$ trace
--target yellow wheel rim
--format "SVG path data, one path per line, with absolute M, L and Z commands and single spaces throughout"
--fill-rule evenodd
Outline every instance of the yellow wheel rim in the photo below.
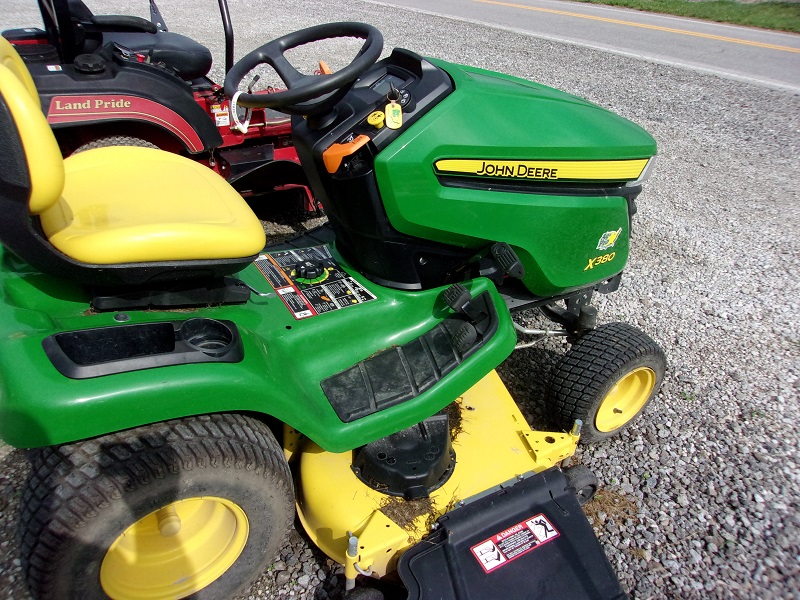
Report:
M 595 428 L 601 432 L 610 432 L 621 428 L 637 415 L 647 402 L 656 384 L 656 373 L 648 367 L 639 367 L 626 374 L 614 385 L 601 402 L 595 418 Z
M 101 565 L 100 578 L 104 591 L 114 600 L 157 600 L 169 598 L 183 598 L 208 586 L 230 568 L 239 557 L 247 542 L 249 531 L 249 524 L 243 508 L 225 499 L 213 497 L 199 497 L 174 502 L 144 517 L 126 529 L 111 545 Z

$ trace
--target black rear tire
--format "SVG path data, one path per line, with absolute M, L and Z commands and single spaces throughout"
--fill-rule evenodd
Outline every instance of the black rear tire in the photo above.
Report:
M 116 135 L 114 136 L 108 136 L 100 137 L 83 144 L 76 149 L 72 154 L 80 153 L 91 149 L 116 146 L 131 146 L 136 147 L 159 148 L 156 145 L 141 138 L 130 136 Z
M 199 589 L 176 588 L 170 583 L 158 588 L 153 597 L 191 597 L 212 600 L 231 597 L 264 571 L 277 552 L 294 518 L 294 497 L 291 475 L 283 453 L 268 427 L 258 421 L 239 415 L 223 414 L 185 418 L 146 426 L 85 441 L 33 451 L 32 471 L 21 501 L 20 529 L 23 569 L 34 598 L 65 598 L 98 599 L 121 594 L 109 585 L 130 591 L 140 584 L 155 585 L 149 571 L 125 568 L 115 570 L 104 563 L 134 524 L 155 523 L 154 511 L 159 511 L 159 529 L 164 507 L 184 507 L 196 502 L 222 511 L 226 524 L 210 542 L 202 535 L 189 539 L 190 523 L 207 532 L 211 518 L 182 522 L 188 542 L 177 542 L 177 554 L 166 570 L 178 577 L 192 577 Z M 153 558 L 141 538 L 134 538 L 133 556 Z M 201 571 L 195 558 L 198 551 L 212 563 Z M 162 532 L 156 543 L 163 545 L 174 534 Z M 228 533 L 233 541 L 227 551 Z M 215 559 L 218 545 L 221 559 Z
M 563 431 L 571 430 L 576 420 L 582 420 L 581 442 L 595 442 L 605 440 L 617 434 L 636 420 L 660 389 L 666 369 L 666 357 L 658 344 L 642 331 L 628 324 L 616 322 L 599 326 L 582 336 L 571 348 L 556 367 L 549 382 L 546 397 L 546 410 L 554 427 Z

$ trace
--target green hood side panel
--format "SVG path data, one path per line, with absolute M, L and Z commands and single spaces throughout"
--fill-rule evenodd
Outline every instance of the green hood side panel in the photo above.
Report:
M 657 153 L 654 139 L 637 125 L 587 101 L 535 83 L 482 70 L 431 60 L 450 74 L 455 84 L 455 90 L 376 157 L 374 169 L 389 221 L 401 233 L 469 248 L 482 248 L 487 242 L 504 241 L 514 247 L 526 267 L 525 285 L 537 296 L 550 296 L 589 285 L 621 272 L 628 258 L 629 220 L 627 200 L 619 195 L 571 195 L 567 186 L 531 193 L 486 189 L 486 178 L 462 177 L 458 188 L 442 185 L 433 166 L 440 159 L 472 159 L 534 161 L 590 161 L 648 159 Z M 619 232 L 615 245 L 600 251 L 600 239 L 608 232 Z M 484 185 L 470 188 L 470 181 L 481 181 Z
M 204 308 L 190 311 L 129 311 L 127 324 L 171 321 L 201 317 L 234 321 L 245 345 L 242 362 L 175 365 L 85 379 L 69 379 L 58 372 L 44 353 L 41 340 L 54 333 L 118 325 L 112 313 L 92 313 L 81 289 L 65 281 L 29 272 L 6 254 L 0 272 L 0 437 L 15 447 L 33 447 L 63 443 L 182 416 L 219 412 L 246 411 L 269 415 L 299 430 L 328 451 L 343 452 L 417 423 L 450 403 L 509 355 L 517 341 L 510 318 L 491 282 L 479 278 L 469 285 L 474 295 L 488 289 L 498 309 L 499 329 L 486 345 L 426 392 L 402 404 L 345 424 L 339 419 L 321 389 L 320 381 L 378 352 L 421 336 L 451 313 L 439 297 L 442 289 L 407 293 L 383 288 L 354 275 L 378 300 L 297 321 L 278 297 L 260 298 L 253 295 L 246 305 Z M 240 278 L 258 290 L 270 291 L 269 284 L 253 264 L 240 273 Z M 347 270 L 345 262 L 337 255 L 338 262 Z

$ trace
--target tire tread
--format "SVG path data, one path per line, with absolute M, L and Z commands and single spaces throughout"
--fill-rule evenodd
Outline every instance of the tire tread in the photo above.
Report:
M 564 431 L 569 431 L 577 418 L 585 420 L 584 416 L 590 412 L 599 392 L 606 383 L 628 365 L 649 356 L 663 357 L 663 352 L 658 344 L 644 332 L 626 323 L 612 322 L 598 327 L 579 339 L 556 367 L 551 377 L 548 390 L 548 412 L 555 426 Z M 584 428 L 583 440 L 588 441 L 600 439 L 598 435 L 592 435 L 590 426 L 588 433 Z M 652 395 L 656 395 L 660 383 L 659 379 Z
M 282 497 L 293 499 L 291 474 L 282 450 L 265 424 L 246 416 L 235 414 L 212 414 L 148 425 L 99 438 L 30 451 L 32 470 L 22 495 L 18 529 L 21 548 L 22 566 L 34 598 L 57 597 L 53 585 L 65 540 L 89 520 L 97 517 L 102 509 L 128 492 L 182 470 L 215 469 L 224 466 L 256 472 L 283 492 Z

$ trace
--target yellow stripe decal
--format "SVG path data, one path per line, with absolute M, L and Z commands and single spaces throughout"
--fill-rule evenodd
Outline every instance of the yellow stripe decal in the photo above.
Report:
M 542 12 L 586 19 L 623 25 L 690 36 L 769 49 L 794 53 L 800 53 L 800 49 L 787 46 L 777 45 L 751 41 L 742 39 L 703 33 L 679 29 L 620 20 L 584 14 L 530 6 L 493 0 L 472 0 L 476 2 L 512 8 Z
M 435 162 L 435 167 L 438 172 L 501 178 L 517 178 L 555 181 L 560 180 L 590 180 L 631 181 L 639 178 L 649 159 L 593 161 L 527 161 L 476 159 L 443 159 Z

